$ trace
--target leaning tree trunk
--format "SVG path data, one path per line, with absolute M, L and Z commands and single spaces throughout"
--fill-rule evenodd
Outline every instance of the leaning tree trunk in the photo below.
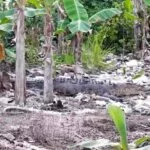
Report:
M 146 23 L 146 18 L 147 14 L 145 4 L 144 6 L 144 1 L 142 0 L 133 0 L 134 6 L 134 12 L 138 19 L 136 21 L 135 19 L 134 31 L 135 43 L 135 47 L 136 51 L 140 51 L 140 56 L 138 57 L 143 58 L 143 55 L 146 48 L 146 40 L 145 31 L 146 25 L 145 27 Z
M 45 37 L 45 44 L 43 48 L 44 48 L 45 52 L 45 60 L 44 65 L 45 69 L 44 76 L 44 101 L 45 103 L 49 103 L 53 101 L 53 96 L 54 98 L 53 91 L 53 59 L 52 42 L 52 36 L 53 28 L 52 19 L 50 15 L 48 14 L 46 14 L 45 17 L 44 35 Z
M 24 36 L 25 38 L 24 27 L 24 7 L 23 3 L 24 4 L 23 0 L 22 1 L 22 5 L 20 4 L 18 9 L 17 12 L 17 23 L 16 40 L 16 73 L 15 90 L 15 100 L 16 104 L 18 104 L 22 106 L 25 105 L 25 41 Z

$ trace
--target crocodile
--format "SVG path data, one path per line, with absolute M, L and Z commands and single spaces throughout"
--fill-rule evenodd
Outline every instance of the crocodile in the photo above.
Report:
M 81 79 L 75 78 L 65 78 L 57 77 L 56 79 L 55 77 L 53 81 L 54 85 L 54 91 L 61 95 L 68 96 L 74 96 L 79 93 L 81 92 L 86 93 L 90 93 L 90 94 L 94 93 L 98 95 L 108 97 L 112 99 L 112 100 L 121 101 L 122 101 L 122 97 L 128 96 L 132 96 L 136 95 L 143 94 L 144 88 L 145 87 L 141 86 L 132 83 L 128 83 L 116 84 L 108 83 L 100 81 L 96 81 L 95 79 L 85 78 L 79 78 Z M 27 88 L 35 88 L 43 89 L 43 80 L 39 80 L 35 81 L 27 81 Z

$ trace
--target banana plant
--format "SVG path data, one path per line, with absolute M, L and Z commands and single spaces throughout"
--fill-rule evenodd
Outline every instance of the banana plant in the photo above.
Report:
M 70 24 L 68 25 L 69 29 L 72 33 L 83 32 L 88 32 L 90 29 L 90 24 L 88 22 L 88 14 L 86 10 L 82 4 L 77 0 L 66 0 L 62 1 L 64 2 L 64 7 L 67 14 L 71 20 Z
M 90 17 L 88 17 L 88 14 L 86 10 L 82 4 L 77 0 L 63 0 L 65 10 L 67 14 L 71 20 L 70 24 L 68 25 L 69 29 L 72 33 L 81 32 L 88 32 L 90 29 L 92 23 L 95 23 L 101 21 L 103 22 L 117 15 L 120 15 L 121 13 L 121 11 L 116 8 L 112 8 L 104 9 L 98 12 L 92 16 Z
M 109 147 L 109 149 L 118 150 L 149 150 L 150 148 L 150 136 L 145 136 L 138 139 L 130 143 L 128 143 L 127 136 L 126 118 L 124 111 L 119 107 L 115 105 L 111 104 L 109 104 L 107 108 L 107 111 L 112 120 L 113 121 L 116 128 L 120 136 L 120 143 L 113 143 L 110 141 L 106 139 L 88 140 L 88 139 L 79 143 L 76 144 L 70 147 L 72 149 L 79 147 L 85 149 L 104 149 Z
M 114 123 L 120 135 L 120 141 L 121 149 L 124 150 L 130 150 L 128 149 L 127 134 L 126 123 L 125 114 L 121 108 L 117 106 L 111 104 L 109 105 L 108 106 L 108 112 Z
M 113 17 L 121 14 L 121 11 L 116 8 L 114 8 L 104 9 L 90 17 L 89 17 L 87 12 L 83 5 L 78 1 L 80 0 L 63 0 L 65 10 L 67 14 L 71 21 L 68 25 L 68 27 L 72 34 L 74 34 L 76 37 L 76 47 L 74 51 L 75 55 L 76 67 L 76 73 L 78 73 L 77 71 L 79 67 L 78 64 L 81 64 L 81 43 L 83 35 L 83 33 L 89 32 L 92 24 L 101 21 L 105 21 L 112 18 Z
M 150 0 L 144 0 L 144 3 L 148 6 L 150 6 Z
M 13 25 L 14 16 L 17 10 L 17 8 L 11 8 L 9 9 L 4 11 L 0 11 L 0 31 L 9 32 L 13 31 L 13 27 L 14 23 Z M 25 17 L 32 17 L 40 15 L 44 15 L 45 13 L 45 9 L 43 8 L 38 8 L 34 9 L 36 8 L 25 7 L 24 9 L 24 13 Z M 15 3 L 15 1 L 14 0 L 10 3 Z M 29 0 L 29 2 L 32 2 L 32 0 Z M 38 4 L 40 4 L 39 2 Z M 8 21 L 5 21 L 6 20 Z
M 15 92 L 16 100 L 16 104 L 24 105 L 25 103 L 25 52 L 24 31 L 24 18 L 27 17 L 33 17 L 39 15 L 45 15 L 45 24 L 44 28 L 45 44 L 44 48 L 46 53 L 45 54 L 45 70 L 44 91 L 44 98 L 45 102 L 51 102 L 53 99 L 53 90 L 52 69 L 52 43 L 51 45 L 52 39 L 51 37 L 52 33 L 52 19 L 50 12 L 52 4 L 52 1 L 46 0 L 38 1 L 40 0 L 27 0 L 29 1 L 23 0 L 19 0 L 17 1 L 13 0 L 12 3 L 14 3 L 18 7 L 1 12 L 0 13 L 0 20 L 7 18 L 11 19 L 10 20 L 9 24 L 1 24 L 0 26 L 0 30 L 8 32 L 13 30 L 13 29 L 17 29 L 15 30 L 16 36 L 16 85 Z M 26 7 L 25 6 L 26 2 L 33 4 L 36 8 L 37 9 Z M 16 27 L 13 28 L 14 13 L 15 15 L 17 11 L 16 23 Z M 8 30 L 9 27 L 9 31 Z
M 90 24 L 88 22 L 88 15 L 86 10 L 82 4 L 77 0 L 63 0 L 65 10 L 67 14 L 71 21 L 68 25 L 69 30 L 75 35 L 74 42 L 76 46 L 74 50 L 75 60 L 76 65 L 75 69 L 76 73 L 77 73 L 83 72 L 80 67 L 81 59 L 81 43 L 83 34 L 82 33 L 88 32 L 90 29 Z
M 28 2 L 35 6 L 37 10 L 41 10 L 39 12 L 39 14 L 44 14 L 44 45 L 42 47 L 42 54 L 43 52 L 45 57 L 44 60 L 44 101 L 45 103 L 49 103 L 53 101 L 54 96 L 53 91 L 53 50 L 52 39 L 54 28 L 53 24 L 52 11 L 52 7 L 55 0 L 28 0 Z
M 53 50 L 52 39 L 54 28 L 53 24 L 52 11 L 52 6 L 54 1 L 53 0 L 49 1 L 50 0 L 45 0 L 44 2 L 44 6 L 46 10 L 46 13 L 44 17 L 44 32 L 45 42 L 43 47 L 44 53 L 45 51 L 44 66 L 44 70 L 45 68 L 44 75 L 44 101 L 45 103 L 49 103 L 53 101 L 54 96 L 53 89 Z

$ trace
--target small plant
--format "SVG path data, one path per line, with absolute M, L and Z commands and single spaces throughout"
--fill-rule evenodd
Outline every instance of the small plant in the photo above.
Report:
M 75 147 L 79 146 L 86 149 L 96 148 L 97 149 L 102 149 L 99 147 L 110 147 L 110 150 L 137 150 L 135 149 L 143 147 L 143 149 L 138 149 L 141 150 L 149 150 L 150 148 L 150 137 L 148 136 L 143 137 L 131 143 L 128 143 L 127 136 L 126 122 L 125 115 L 124 111 L 119 107 L 115 105 L 111 104 L 109 104 L 107 109 L 109 114 L 112 119 L 114 123 L 116 128 L 118 131 L 120 135 L 120 144 L 116 143 L 113 143 L 108 140 L 104 139 L 92 140 L 88 140 L 78 143 L 71 147 L 71 148 L 75 148 Z
M 5 60 L 7 60 L 5 61 L 11 64 L 15 63 L 16 59 L 16 50 L 13 48 L 6 48 L 5 50 L 6 56 Z
M 92 68 L 99 69 L 103 69 L 103 70 L 109 67 L 109 64 L 105 63 L 105 61 L 104 61 L 106 56 L 110 53 L 112 49 L 104 49 L 103 46 L 103 42 L 105 38 L 105 36 L 107 33 L 107 31 L 103 31 L 105 30 L 98 32 L 96 34 L 89 36 L 88 40 L 87 40 L 83 46 L 82 59 L 83 65 L 89 69 Z
M 127 134 L 126 123 L 125 115 L 124 111 L 119 107 L 111 104 L 109 105 L 108 106 L 108 112 L 114 123 L 116 128 L 118 131 L 120 135 L 120 146 L 119 150 L 136 150 L 133 148 L 138 148 L 143 147 L 143 150 L 150 149 L 150 144 L 149 146 L 150 141 L 150 137 L 148 136 L 143 137 L 136 140 L 132 143 L 128 144 L 127 138 Z M 148 144 L 148 148 L 144 149 L 143 145 L 144 147 L 145 145 L 147 146 Z
M 75 63 L 75 61 L 74 57 L 72 53 L 65 53 L 67 54 L 57 55 L 55 53 L 54 58 L 54 60 L 56 65 L 63 64 L 71 65 Z
M 134 75 L 132 79 L 136 79 L 142 77 L 140 76 L 144 75 L 144 70 L 141 70 L 135 74 L 135 77 Z
M 128 146 L 127 135 L 126 123 L 125 114 L 121 108 L 117 106 L 113 105 L 109 105 L 108 108 L 108 112 L 114 123 L 120 135 L 120 139 L 121 149 L 124 150 L 128 150 Z
M 38 55 L 38 50 L 36 48 L 32 47 L 28 47 L 26 51 L 26 60 L 29 65 L 37 65 L 41 63 Z

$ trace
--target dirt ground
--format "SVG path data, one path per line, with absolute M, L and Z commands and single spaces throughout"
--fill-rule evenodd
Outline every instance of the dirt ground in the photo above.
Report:
M 105 109 L 101 109 L 96 112 L 92 113 L 80 114 L 81 115 L 75 114 L 68 114 L 61 117 L 49 115 L 47 115 L 40 113 L 25 113 L 13 115 L 3 113 L 3 109 L 8 106 L 1 105 L 0 110 L 0 140 L 5 138 L 9 144 L 13 145 L 15 140 L 20 143 L 25 141 L 33 145 L 42 146 L 50 150 L 64 150 L 68 149 L 68 146 L 72 145 L 78 142 L 83 141 L 86 139 L 94 139 L 103 138 L 108 139 L 112 141 L 119 141 L 119 137 L 112 122 L 109 117 Z M 126 116 L 127 120 L 128 140 L 131 142 L 136 139 L 142 137 L 146 135 L 150 135 L 150 116 L 142 115 L 138 113 L 133 113 Z M 7 149 L 6 147 L 4 148 L 1 144 L 0 150 Z M 20 145 L 12 148 L 18 150 Z M 14 138 L 12 140 L 10 135 Z M 6 136 L 1 135 L 7 135 Z

